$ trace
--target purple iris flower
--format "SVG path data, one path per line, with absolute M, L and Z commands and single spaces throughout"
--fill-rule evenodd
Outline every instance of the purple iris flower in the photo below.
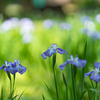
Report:
M 50 44 L 51 48 L 47 48 L 49 49 L 45 51 L 45 52 L 40 55 L 45 59 L 48 57 L 46 56 L 50 57 L 53 55 L 51 54 L 57 53 L 57 52 L 61 54 L 64 54 L 66 52 L 68 55 L 68 52 L 67 52 L 64 50 L 58 47 L 56 43 L 51 45 Z
M 72 25 L 68 23 L 63 23 L 65 22 L 61 23 L 60 22 L 59 27 L 63 30 L 68 30 L 68 31 L 72 29 Z
M 48 29 L 52 27 L 53 27 L 54 23 L 52 20 L 48 19 L 44 20 L 42 24 L 44 28 Z
M 5 65 L 3 65 L 0 67 L 0 71 L 1 69 L 5 69 L 4 70 L 7 74 L 7 71 L 12 74 L 16 74 L 14 73 L 19 72 L 21 74 L 22 74 L 26 71 L 26 67 L 22 66 L 19 61 L 18 59 L 18 61 L 16 60 L 15 59 L 14 63 L 5 61 Z
M 82 67 L 82 68 L 86 65 L 87 61 L 86 60 L 82 60 L 77 57 L 77 55 L 74 59 L 72 55 L 71 54 L 70 58 L 72 59 L 69 59 L 61 65 L 59 67 L 62 71 L 68 63 L 72 64 L 79 68 Z
M 15 60 L 13 66 L 15 66 L 17 70 L 17 73 L 18 71 L 21 75 L 22 74 L 26 72 L 26 67 L 25 67 L 21 65 L 19 60 Z
M 100 69 L 99 71 L 100 66 L 100 62 L 96 62 L 98 63 L 94 63 L 95 69 L 96 70 L 91 69 L 93 70 L 87 73 L 85 73 L 85 77 L 90 76 L 88 75 L 93 74 L 89 77 L 97 83 L 100 81 L 100 73 L 99 75 Z
M 100 22 L 100 14 L 97 14 L 96 16 L 96 20 L 99 24 Z
M 12 74 L 15 74 L 17 72 L 17 68 L 16 70 L 15 65 L 14 67 L 12 62 L 9 62 L 5 61 L 5 65 L 3 65 L 0 67 L 0 71 L 1 69 L 5 69 L 4 70 L 7 74 L 7 71 Z
M 94 20 L 90 17 L 86 15 L 83 15 L 81 19 L 81 22 L 84 23 L 87 21 L 91 21 Z
M 94 31 L 91 35 L 91 36 L 94 40 L 99 39 L 100 39 L 100 32 L 98 31 Z

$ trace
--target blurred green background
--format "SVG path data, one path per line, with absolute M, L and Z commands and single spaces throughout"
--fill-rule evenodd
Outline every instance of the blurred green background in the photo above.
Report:
M 64 100 L 65 98 L 65 93 L 64 95 L 65 88 L 62 77 L 62 72 L 64 73 L 68 81 L 69 93 L 69 100 L 71 100 L 71 96 L 72 90 L 71 91 L 72 84 L 71 86 L 70 71 L 70 65 L 66 66 L 64 70 L 62 71 L 60 70 L 58 66 L 64 62 L 69 58 L 71 54 L 75 57 L 77 53 L 79 58 L 83 59 L 84 57 L 84 49 L 86 41 L 87 41 L 87 48 L 86 57 L 87 63 L 85 67 L 85 72 L 87 72 L 94 68 L 93 64 L 96 62 L 100 62 L 100 0 L 81 0 L 81 3 L 77 0 L 63 0 L 59 1 L 55 0 L 1 0 L 0 7 L 0 66 L 5 63 L 6 59 L 8 61 L 14 62 L 15 59 L 20 60 L 21 64 L 27 68 L 26 72 L 22 75 L 21 75 L 17 73 L 16 78 L 16 85 L 15 83 L 16 90 L 15 94 L 20 94 L 27 87 L 27 89 L 25 91 L 23 97 L 27 100 L 42 100 L 42 94 L 45 96 L 46 100 L 52 100 L 52 99 L 49 92 L 44 83 L 45 81 L 47 85 L 48 85 L 52 92 L 55 98 L 56 98 L 55 90 L 54 81 L 52 70 L 52 57 L 47 57 L 47 59 L 46 60 L 41 57 L 41 54 L 45 51 L 50 47 L 50 44 L 55 43 L 61 48 L 65 50 L 70 54 L 68 55 L 64 54 L 64 55 L 57 54 L 57 59 L 55 68 L 56 72 L 58 88 L 59 93 L 60 97 L 60 100 Z M 9 92 L 9 82 L 8 78 L 6 74 L 2 69 L 0 72 L 0 84 L 1 88 L 3 84 L 5 91 L 5 97 L 7 96 L 7 92 Z M 77 73 L 75 78 L 77 82 L 76 81 L 76 86 L 79 87 L 80 85 L 82 68 L 79 69 L 77 69 Z M 85 84 L 89 84 L 91 88 L 91 84 L 88 76 L 86 79 L 85 77 Z M 88 94 L 85 94 L 84 100 L 88 100 Z M 76 91 L 81 91 L 80 88 L 77 88 Z M 28 86 L 28 88 L 27 86 L 31 81 L 33 82 Z M 83 86 L 86 88 L 86 85 Z M 98 85 L 98 89 L 99 91 L 99 87 Z

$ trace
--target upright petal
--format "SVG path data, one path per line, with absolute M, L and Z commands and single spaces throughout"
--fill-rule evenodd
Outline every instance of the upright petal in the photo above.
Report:
M 62 70 L 63 70 L 68 63 L 70 63 L 70 61 L 67 61 L 58 67 Z
M 96 62 L 98 63 L 94 63 L 95 68 L 100 68 L 100 62 Z
M 86 77 L 93 73 L 95 71 L 90 71 L 92 72 L 85 73 L 85 77 Z
M 16 61 L 10 65 L 12 65 L 14 68 L 16 65 Z
M 76 59 L 75 61 L 74 59 L 71 63 L 75 65 L 75 66 L 79 68 L 82 67 L 82 68 L 86 65 L 87 61 L 86 60 Z
M 64 50 L 60 48 L 57 48 L 57 52 L 61 54 L 64 54 L 66 52 L 68 55 L 68 52 L 67 52 Z

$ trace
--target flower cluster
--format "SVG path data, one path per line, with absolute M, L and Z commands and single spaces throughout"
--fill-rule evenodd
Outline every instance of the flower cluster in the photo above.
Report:
M 63 70 L 65 66 L 69 63 L 74 65 L 79 68 L 82 67 L 84 67 L 86 65 L 87 61 L 86 60 L 82 60 L 77 57 L 77 55 L 74 59 L 72 55 L 71 54 L 70 58 L 72 59 L 68 59 L 66 62 L 59 66 L 60 69 Z M 42 56 L 45 60 L 47 56 L 50 57 L 51 57 L 53 53 L 57 53 L 57 52 L 61 54 L 64 54 L 66 52 L 68 55 L 68 52 L 67 52 L 64 50 L 58 47 L 57 44 L 52 44 L 50 49 L 49 47 L 48 50 L 47 49 L 44 53 L 43 52 L 41 56 Z
M 96 70 L 91 69 L 93 70 L 87 73 L 85 73 L 85 77 L 90 76 L 88 75 L 92 74 L 90 77 L 91 79 L 98 83 L 100 80 L 100 73 L 99 75 L 100 69 L 99 71 L 100 66 L 100 62 L 96 62 L 98 63 L 94 63 L 95 69 Z
M 0 66 L 0 71 L 1 69 L 5 69 L 4 70 L 7 74 L 7 71 L 12 74 L 16 74 L 14 73 L 19 72 L 21 74 L 22 74 L 26 71 L 26 67 L 25 67 L 21 65 L 19 60 L 15 60 L 14 63 L 5 61 L 5 66 L 3 63 L 1 67 Z
M 86 65 L 87 61 L 88 60 L 82 60 L 77 57 L 77 54 L 75 58 L 74 59 L 72 55 L 70 55 L 70 59 L 69 59 L 58 67 L 62 70 L 63 70 L 68 63 L 69 65 L 69 63 L 74 65 L 79 68 L 82 67 L 82 68 Z M 44 53 L 43 52 L 41 56 L 45 59 L 48 57 L 46 56 L 50 57 L 53 55 L 51 54 L 57 53 L 57 52 L 61 54 L 64 54 L 66 52 L 68 55 L 68 52 L 67 52 L 64 50 L 58 47 L 57 44 L 52 44 L 50 49 L 49 47 L 48 50 L 47 49 Z M 91 79 L 98 83 L 100 80 L 100 73 L 99 75 L 100 71 L 100 68 L 99 70 L 100 66 L 100 62 L 96 62 L 98 63 L 94 63 L 95 69 L 94 71 L 92 68 L 92 71 L 87 73 L 85 73 L 85 77 L 90 76 L 88 75 L 92 74 L 90 77 Z

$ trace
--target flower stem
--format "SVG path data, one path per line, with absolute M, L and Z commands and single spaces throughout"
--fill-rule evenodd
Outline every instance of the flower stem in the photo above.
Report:
M 68 100 L 68 87 L 66 85 L 66 100 Z
M 12 84 L 11 75 L 7 70 L 7 75 L 10 81 L 10 97 L 12 97 Z
M 66 79 L 64 74 L 62 72 L 63 78 L 63 79 L 66 89 L 66 100 L 68 100 L 68 88 Z
M 56 62 L 56 54 L 53 54 L 53 59 L 52 63 L 53 69 L 54 78 L 56 91 L 57 96 L 57 100 L 59 100 L 58 92 L 57 87 L 57 83 L 55 73 L 54 66 Z
M 54 67 L 53 70 L 54 78 L 56 90 L 57 98 L 57 100 L 59 100 L 58 94 L 57 85 L 55 74 Z
M 96 95 L 98 95 L 95 91 L 96 99 L 97 100 L 98 100 L 98 96 Z M 96 84 L 96 90 L 97 88 L 97 82 Z
M 75 87 L 74 76 L 73 67 L 71 63 L 71 69 L 72 81 L 73 92 L 74 96 L 74 100 L 76 100 Z
M 13 89 L 14 91 L 15 79 L 15 75 L 17 74 L 14 74 L 13 77 Z
M 10 79 L 10 96 L 12 99 L 12 81 Z
M 82 85 L 81 89 L 81 93 L 83 93 L 84 89 L 84 72 L 85 68 L 82 68 L 82 83 L 81 87 Z M 86 56 L 87 43 L 87 42 L 86 40 L 84 51 L 84 60 Z M 83 98 L 81 99 L 83 100 Z

